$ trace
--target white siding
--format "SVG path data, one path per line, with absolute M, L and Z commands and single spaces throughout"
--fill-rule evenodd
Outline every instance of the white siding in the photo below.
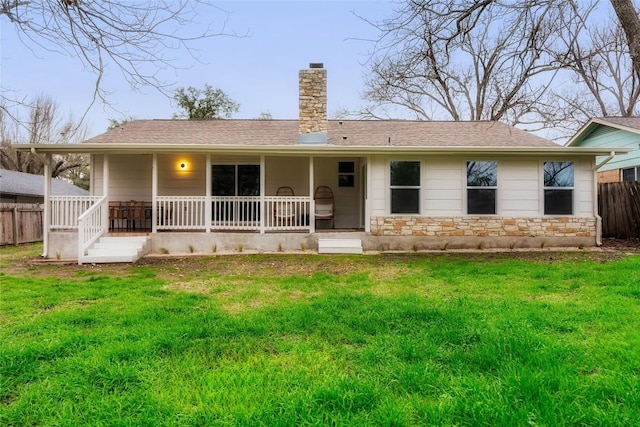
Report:
M 539 214 L 540 210 L 540 205 L 541 165 L 539 160 L 518 160 L 507 159 L 498 161 L 498 214 L 506 216 L 535 216 Z
M 543 216 L 542 166 L 544 161 L 575 161 L 574 216 L 593 216 L 593 175 L 590 158 L 564 159 L 542 157 L 521 159 L 517 158 L 481 158 L 443 157 L 430 156 L 421 158 L 422 166 L 422 194 L 421 207 L 423 216 L 449 216 L 466 214 L 466 162 L 470 160 L 498 160 L 498 182 L 497 215 L 519 217 L 527 216 L 532 217 Z M 382 216 L 389 215 L 389 180 L 388 161 L 393 160 L 408 160 L 403 158 L 372 156 L 370 170 L 372 187 L 370 190 L 371 216 Z
M 139 154 L 137 155 L 109 155 L 109 198 L 113 201 L 126 201 L 130 200 L 145 201 L 151 201 L 152 173 L 152 155 Z M 94 155 L 93 173 L 94 181 L 93 186 L 95 195 L 101 196 L 103 193 L 103 155 Z
M 591 167 L 591 163 L 587 160 L 580 160 L 575 163 L 574 187 L 575 185 L 574 196 L 575 200 L 574 207 L 576 216 L 594 216 L 594 197 L 593 193 L 594 183 L 594 173 Z
M 462 183 L 464 178 L 464 162 L 460 159 L 448 159 L 430 158 L 422 161 L 422 174 L 423 178 L 422 191 L 423 199 L 421 203 L 423 215 L 432 216 L 459 215 L 463 214 L 463 191 Z
M 265 170 L 266 174 L 265 181 L 265 189 L 266 195 L 275 195 L 278 188 L 282 186 L 288 186 L 292 188 L 296 196 L 309 196 L 309 157 L 266 157 L 265 162 Z
M 170 154 L 158 154 L 158 196 L 204 196 L 206 183 L 206 156 L 190 154 L 186 155 Z M 183 170 L 180 169 L 180 163 L 184 163 L 188 166 Z

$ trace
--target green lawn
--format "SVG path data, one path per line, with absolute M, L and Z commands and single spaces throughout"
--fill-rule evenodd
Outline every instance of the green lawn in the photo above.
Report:
M 350 256 L 289 255 L 244 255 L 143 261 L 135 266 L 83 266 L 36 263 L 39 246 L 1 249 L 0 256 L 0 425 L 19 426 L 118 426 L 313 425 L 393 426 L 412 425 L 553 426 L 561 425 L 622 426 L 640 425 L 640 255 L 615 255 L 581 251 L 570 253 L 545 252 L 529 254 L 454 253 Z

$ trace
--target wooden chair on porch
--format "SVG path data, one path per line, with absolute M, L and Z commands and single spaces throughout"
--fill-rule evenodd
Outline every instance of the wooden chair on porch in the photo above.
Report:
M 318 186 L 315 191 L 314 195 L 315 205 L 315 220 L 324 220 L 331 221 L 332 228 L 335 228 L 334 213 L 335 215 L 335 203 L 333 193 L 330 187 L 326 186 Z
M 276 226 L 291 225 L 294 223 L 295 217 L 295 213 L 293 207 L 289 202 L 282 200 L 276 200 L 274 206 L 274 217 Z M 276 196 L 284 197 L 293 196 L 295 195 L 293 189 L 288 186 L 280 186 L 276 192 Z
M 122 203 L 119 201 L 113 201 L 109 203 L 109 216 L 111 229 L 113 230 L 122 228 L 122 222 L 125 218 L 125 212 L 124 214 Z
M 127 202 L 127 218 L 126 216 L 127 224 L 127 229 L 136 229 L 137 221 L 142 228 L 142 225 L 144 217 L 144 202 L 131 200 L 132 201 Z

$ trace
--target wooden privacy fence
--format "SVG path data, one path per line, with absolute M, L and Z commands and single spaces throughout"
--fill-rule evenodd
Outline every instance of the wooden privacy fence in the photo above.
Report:
M 602 237 L 620 238 L 623 239 L 635 237 L 640 237 L 640 182 L 617 182 L 615 183 L 602 183 L 598 185 L 598 205 L 599 214 L 602 218 Z
M 13 203 L 0 203 L 0 245 L 16 244 L 31 242 L 42 241 L 43 221 L 43 204 Z

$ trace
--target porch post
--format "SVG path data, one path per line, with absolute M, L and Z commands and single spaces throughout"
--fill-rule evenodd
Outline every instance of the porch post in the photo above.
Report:
M 158 184 L 158 166 L 157 153 L 153 153 L 152 158 L 152 233 L 157 233 L 157 206 Z
M 212 206 L 211 202 L 212 184 L 211 159 L 211 154 L 207 152 L 206 158 L 206 162 L 205 171 L 206 169 L 205 188 L 206 193 L 205 196 L 205 229 L 206 233 L 211 233 L 212 213 Z
M 309 160 L 309 184 L 310 204 L 309 221 L 310 233 L 315 233 L 315 211 L 314 188 L 315 187 L 314 180 L 314 157 L 310 155 Z
M 108 205 L 109 201 L 109 154 L 103 154 L 103 195 L 106 199 Z M 108 231 L 109 219 L 109 208 L 103 210 L 103 220 L 106 225 L 107 223 L 107 229 Z
M 43 227 L 43 250 L 42 257 L 48 258 L 49 246 L 49 236 L 50 226 L 51 208 L 50 204 L 51 186 L 51 174 L 50 165 L 51 155 L 47 153 L 44 156 L 44 196 Z M 17 235 L 14 236 L 17 242 Z
M 104 154 L 103 157 L 103 184 L 102 195 L 107 197 L 108 200 L 109 194 L 109 154 Z
M 260 230 L 260 234 L 265 234 L 265 218 L 266 214 L 265 205 L 265 192 L 266 186 L 265 179 L 266 175 L 265 166 L 265 155 L 260 155 L 260 197 L 259 210 L 260 214 L 259 216 L 260 220 L 259 224 Z
M 364 219 L 365 232 L 370 234 L 371 230 L 371 223 L 370 219 L 371 215 L 371 209 L 370 204 L 371 196 L 370 196 L 372 185 L 372 180 L 371 176 L 372 169 L 371 158 L 369 155 L 366 159 L 366 163 L 365 170 L 366 174 L 365 178 L 366 182 L 365 201 L 365 204 L 364 208 L 365 212 Z M 363 183 L 360 184 L 363 185 Z

